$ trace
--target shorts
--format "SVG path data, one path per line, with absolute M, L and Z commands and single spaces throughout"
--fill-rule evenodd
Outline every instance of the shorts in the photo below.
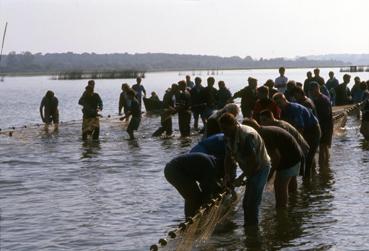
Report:
M 300 174 L 300 170 L 301 162 L 299 162 L 297 163 L 291 167 L 286 169 L 278 170 L 277 171 L 278 175 L 282 177 L 289 177 L 298 176 Z
M 93 118 L 83 118 L 82 127 L 82 129 L 83 133 L 90 132 L 94 131 L 95 129 L 100 127 L 99 118 L 97 117 Z
M 137 130 L 140 124 L 141 118 L 139 117 L 132 117 L 129 124 L 127 128 L 127 131 L 132 131 Z
M 48 124 L 55 123 L 53 124 L 58 124 L 59 122 L 59 114 L 57 110 L 56 112 L 50 113 L 45 113 L 45 123 Z

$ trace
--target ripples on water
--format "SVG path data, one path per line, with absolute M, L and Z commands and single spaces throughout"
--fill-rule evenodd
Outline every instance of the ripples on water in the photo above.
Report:
M 123 125 L 115 119 L 102 123 L 100 142 L 83 143 L 80 138 L 80 121 L 70 122 L 60 126 L 60 132 L 47 134 L 40 128 L 28 128 L 17 132 L 11 137 L 0 135 L 0 215 L 0 250 L 12 250 L 147 250 L 183 219 L 183 201 L 173 187 L 166 182 L 163 173 L 164 164 L 175 156 L 186 151 L 199 140 L 199 135 L 187 140 L 181 140 L 176 137 L 167 139 L 154 139 L 149 136 L 159 126 L 160 120 L 157 116 L 144 116 L 137 140 L 129 141 Z M 221 250 L 369 250 L 369 210 L 369 158 L 368 143 L 361 140 L 356 118 L 351 117 L 348 122 L 347 130 L 334 138 L 330 169 L 316 176 L 310 184 L 300 184 L 298 193 L 290 202 L 289 210 L 277 212 L 274 207 L 274 193 L 270 191 L 265 192 L 262 204 L 259 230 L 243 228 L 243 211 L 238 209 L 224 224 L 219 226 L 208 242 L 194 249 L 203 251 Z
M 185 152 L 194 139 L 182 141 L 176 138 L 163 140 L 150 138 L 150 133 L 159 123 L 158 119 L 144 118 L 141 129 L 148 132 L 139 134 L 140 138 L 134 141 L 126 141 L 127 136 L 119 122 L 102 123 L 102 133 L 100 142 L 92 142 L 82 143 L 80 139 L 80 124 L 61 125 L 59 134 L 44 134 L 41 129 L 26 129 L 19 133 L 14 133 L 13 137 L 1 136 L 0 147 L 2 154 L 2 160 L 0 180 L 1 208 L 1 247 L 5 250 L 67 250 L 142 250 L 147 248 L 154 239 L 165 231 L 174 220 L 182 216 L 182 202 L 176 193 L 163 179 L 163 168 L 165 163 L 180 152 Z M 170 221 L 168 214 L 173 216 Z
M 114 119 L 110 122 L 102 122 L 102 134 L 99 142 L 82 143 L 80 139 L 80 123 L 75 123 L 61 126 L 59 133 L 46 134 L 41 128 L 26 129 L 9 137 L 2 135 L 0 142 L 1 158 L 2 162 L 0 172 L 1 224 L 1 250 L 146 250 L 182 219 L 183 211 L 183 201 L 172 187 L 168 185 L 163 176 L 163 168 L 166 162 L 179 153 L 187 151 L 191 145 L 199 140 L 197 135 L 189 140 L 181 140 L 177 138 L 163 139 L 150 139 L 150 133 L 159 125 L 158 118 L 144 117 L 138 140 L 128 141 L 122 125 Z M 199 250 L 275 250 L 316 249 L 320 250 L 341 249 L 369 249 L 367 238 L 369 234 L 368 200 L 369 186 L 368 152 L 360 146 L 364 143 L 358 139 L 358 122 L 352 117 L 344 134 L 334 138 L 331 165 L 331 169 L 314 177 L 310 184 L 301 184 L 297 196 L 291 199 L 291 207 L 286 211 L 277 212 L 274 208 L 274 195 L 272 191 L 265 192 L 261 213 L 261 223 L 258 231 L 243 229 L 243 221 L 242 210 L 236 211 L 226 223 L 220 225 L 208 243 L 194 249 Z

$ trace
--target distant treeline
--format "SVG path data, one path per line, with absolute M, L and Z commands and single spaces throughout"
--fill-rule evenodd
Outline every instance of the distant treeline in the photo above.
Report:
M 326 67 L 350 65 L 342 61 L 334 60 L 320 60 L 310 59 L 302 57 L 294 59 L 277 58 L 269 59 L 254 59 L 249 56 L 244 58 L 238 57 L 226 57 L 193 55 L 188 55 L 157 53 L 133 54 L 124 53 L 104 54 L 87 53 L 77 54 L 71 52 L 65 53 L 49 53 L 43 54 L 39 53 L 33 54 L 29 52 L 17 53 L 12 51 L 7 55 L 3 55 L 0 66 L 0 72 L 5 73 L 36 73 L 54 74 L 59 72 L 78 71 L 138 71 L 143 72 L 152 71 L 175 70 L 209 70 L 232 69 L 238 69 L 277 68 L 281 66 L 288 67 Z

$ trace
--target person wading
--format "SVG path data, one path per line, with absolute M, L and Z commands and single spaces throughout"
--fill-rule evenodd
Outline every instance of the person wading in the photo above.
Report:
M 50 91 L 47 91 L 41 102 L 40 107 L 40 115 L 42 120 L 45 124 L 45 130 L 48 130 L 49 126 L 52 122 L 54 125 L 54 130 L 57 131 L 58 129 L 59 121 L 58 100 L 56 96 L 55 98 L 54 92 Z
M 85 92 L 79 100 L 78 104 L 83 106 L 82 113 L 83 111 L 82 134 L 82 139 L 85 140 L 87 139 L 87 136 L 92 134 L 92 138 L 96 141 L 99 137 L 100 129 L 100 125 L 98 112 L 103 110 L 103 103 L 99 95 L 95 93 L 93 88 L 90 84 L 85 88 Z

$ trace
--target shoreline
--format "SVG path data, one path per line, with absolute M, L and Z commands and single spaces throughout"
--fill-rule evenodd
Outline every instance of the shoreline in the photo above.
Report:
M 278 70 L 278 67 L 260 67 L 240 68 L 236 67 L 234 68 L 223 68 L 213 69 L 209 68 L 209 69 L 204 68 L 192 69 L 163 69 L 157 70 L 143 71 L 147 74 L 153 73 L 176 72 L 183 72 L 206 71 L 231 71 L 254 70 L 271 70 L 273 69 Z M 51 76 L 56 75 L 59 73 L 51 72 L 2 72 L 4 73 L 0 73 L 0 76 L 5 77 L 26 77 L 47 76 Z M 289 67 L 285 69 L 309 69 L 318 68 L 322 69 L 333 68 L 341 68 L 348 67 L 350 66 L 345 66 L 341 65 L 343 66 L 313 66 L 309 67 L 307 66 L 301 67 L 295 66 L 297 67 Z M 106 78 L 104 79 L 108 79 L 110 78 Z M 115 79 L 119 79 L 121 78 L 117 78 Z

